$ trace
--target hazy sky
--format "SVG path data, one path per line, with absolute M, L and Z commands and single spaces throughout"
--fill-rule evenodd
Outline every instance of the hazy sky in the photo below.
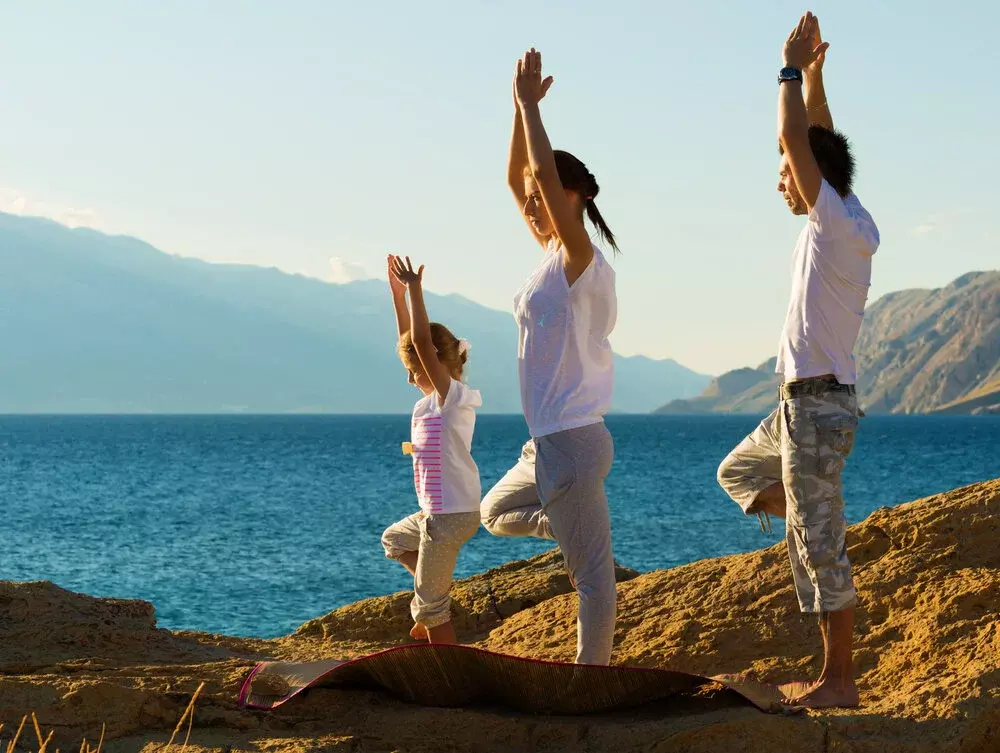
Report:
M 143 238 L 169 253 L 278 267 L 331 280 L 381 274 L 386 251 L 404 252 L 427 264 L 426 285 L 503 309 L 539 257 L 505 186 L 505 161 L 512 109 L 510 83 L 514 62 L 527 46 L 536 45 L 556 83 L 542 107 L 553 143 L 584 158 L 603 186 L 598 203 L 625 252 L 616 262 L 621 319 L 612 341 L 620 352 L 673 358 L 710 373 L 761 361 L 774 353 L 788 295 L 791 251 L 802 220 L 791 216 L 776 191 L 775 115 L 781 43 L 805 7 L 788 2 L 420 2 L 133 2 L 39 2 L 0 3 L 0 210 L 40 214 Z M 1000 246 L 991 232 L 998 202 L 1000 95 L 993 77 L 1000 61 L 994 30 L 1000 26 L 997 4 L 842 0 L 813 6 L 829 42 L 826 84 L 836 122 L 854 140 L 859 166 L 857 192 L 879 224 L 883 243 L 875 259 L 873 297 L 901 288 L 940 286 L 966 271 L 1000 267 Z

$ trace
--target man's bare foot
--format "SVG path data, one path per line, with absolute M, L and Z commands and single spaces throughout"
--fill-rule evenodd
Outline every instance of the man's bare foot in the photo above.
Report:
M 420 623 L 415 623 L 410 631 L 410 635 L 414 640 L 423 641 L 428 640 L 428 633 L 426 627 Z
M 809 690 L 803 694 L 789 699 L 789 704 L 813 709 L 832 708 L 836 707 L 849 708 L 859 706 L 859 694 L 856 686 L 852 680 L 849 684 L 839 683 L 829 679 L 825 679 L 818 682 Z

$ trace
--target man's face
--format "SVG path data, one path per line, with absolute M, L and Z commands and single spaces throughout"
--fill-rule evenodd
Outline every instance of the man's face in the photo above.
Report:
M 782 157 L 779 169 L 779 182 L 776 188 L 783 196 L 791 212 L 796 215 L 804 215 L 808 214 L 808 208 L 794 180 L 790 167 L 787 155 Z

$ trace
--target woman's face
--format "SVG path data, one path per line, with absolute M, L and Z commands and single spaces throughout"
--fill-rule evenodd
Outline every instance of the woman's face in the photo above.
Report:
M 526 175 L 524 179 L 525 201 L 522 212 L 536 233 L 544 237 L 552 236 L 554 230 L 548 212 L 543 201 L 539 187 L 531 175 Z

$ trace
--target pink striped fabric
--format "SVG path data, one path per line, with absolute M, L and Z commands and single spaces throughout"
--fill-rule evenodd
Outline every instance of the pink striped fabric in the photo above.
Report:
M 436 416 L 414 417 L 411 426 L 411 441 L 414 447 L 413 454 L 414 483 L 417 494 L 422 503 L 429 506 L 431 512 L 439 512 L 443 504 L 443 486 L 441 440 L 443 425 L 441 415 Z

